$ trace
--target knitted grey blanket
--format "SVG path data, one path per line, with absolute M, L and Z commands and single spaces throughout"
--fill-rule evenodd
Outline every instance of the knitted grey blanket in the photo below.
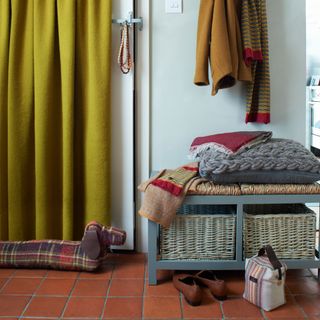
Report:
M 315 156 L 302 145 L 296 141 L 284 139 L 271 139 L 268 141 L 258 145 L 253 148 L 236 155 L 229 155 L 215 150 L 211 150 L 201 155 L 199 170 L 201 176 L 208 178 L 212 175 L 218 174 L 239 172 L 248 171 L 284 171 L 282 170 L 304 172 L 320 174 L 320 162 Z

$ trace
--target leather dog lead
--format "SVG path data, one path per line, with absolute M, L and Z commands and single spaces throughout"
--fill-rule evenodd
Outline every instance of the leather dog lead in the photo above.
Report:
M 128 23 L 126 22 L 121 25 L 120 38 L 120 46 L 118 56 L 118 63 L 123 74 L 128 74 L 132 68 L 133 64 L 130 52 L 130 48 L 128 30 Z

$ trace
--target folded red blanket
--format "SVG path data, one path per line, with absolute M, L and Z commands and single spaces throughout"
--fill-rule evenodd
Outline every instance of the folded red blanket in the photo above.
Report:
M 192 143 L 190 149 L 190 156 L 194 159 L 198 158 L 202 152 L 207 150 L 212 149 L 218 150 L 227 154 L 233 154 L 238 153 L 257 144 L 264 142 L 270 139 L 273 133 L 269 131 L 241 131 L 239 132 L 233 132 L 218 134 L 195 138 Z

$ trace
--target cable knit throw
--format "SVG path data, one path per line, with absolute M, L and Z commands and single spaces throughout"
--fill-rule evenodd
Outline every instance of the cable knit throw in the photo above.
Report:
M 320 179 L 320 162 L 314 155 L 299 143 L 291 140 L 283 139 L 272 139 L 267 142 L 254 147 L 239 154 L 233 155 L 227 155 L 216 150 L 211 150 L 202 155 L 199 168 L 200 175 L 205 178 L 221 183 L 239 182 L 258 183 L 308 183 L 316 181 Z M 260 172 L 264 178 L 272 172 L 271 181 L 261 181 Z M 236 181 L 228 179 L 234 175 L 236 179 L 240 178 L 240 173 L 242 181 Z M 285 179 L 289 179 L 289 181 L 283 181 L 283 177 L 279 174 L 286 172 Z M 280 181 L 276 182 L 278 174 Z

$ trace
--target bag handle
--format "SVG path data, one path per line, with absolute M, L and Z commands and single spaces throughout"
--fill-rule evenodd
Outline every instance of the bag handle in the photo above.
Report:
M 271 264 L 275 270 L 278 270 L 279 274 L 279 280 L 283 279 L 282 278 L 282 274 L 281 271 L 282 265 L 278 258 L 277 258 L 276 254 L 273 249 L 271 245 L 266 245 L 259 250 L 258 255 L 258 256 L 262 256 L 266 253 L 267 256 Z

